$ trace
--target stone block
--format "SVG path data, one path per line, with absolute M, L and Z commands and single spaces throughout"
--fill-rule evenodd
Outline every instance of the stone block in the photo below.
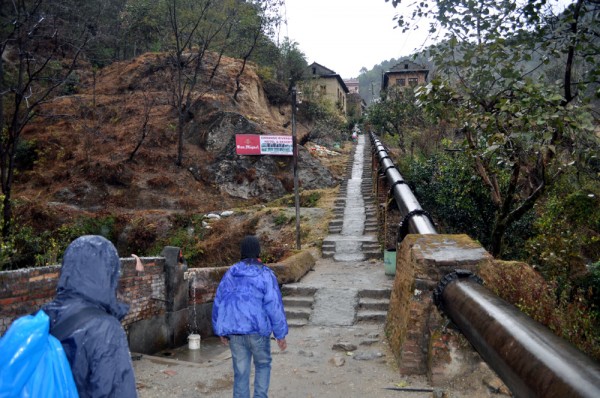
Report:
M 309 250 L 304 250 L 285 259 L 278 263 L 268 265 L 276 274 L 278 282 L 280 285 L 299 281 L 308 271 L 314 267 L 315 263 L 315 258 Z

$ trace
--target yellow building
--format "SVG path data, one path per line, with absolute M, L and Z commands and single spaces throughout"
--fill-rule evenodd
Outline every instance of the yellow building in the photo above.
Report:
M 308 92 L 313 96 L 317 96 L 321 99 L 329 101 L 339 110 L 342 115 L 346 116 L 347 106 L 347 96 L 349 91 L 341 76 L 333 71 L 315 62 L 307 68 L 303 84 L 303 91 Z
M 402 60 L 388 71 L 383 74 L 382 90 L 386 90 L 389 87 L 393 86 L 406 87 L 410 86 L 412 87 L 426 83 L 429 71 L 423 66 L 408 60 Z

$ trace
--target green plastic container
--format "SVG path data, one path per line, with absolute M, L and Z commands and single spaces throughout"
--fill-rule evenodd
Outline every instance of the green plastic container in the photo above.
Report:
M 396 269 L 396 249 L 388 249 L 384 251 L 384 270 L 386 275 L 391 275 L 391 276 L 395 275 Z

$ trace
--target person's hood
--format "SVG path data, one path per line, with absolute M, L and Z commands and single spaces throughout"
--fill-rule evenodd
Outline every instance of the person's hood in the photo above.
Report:
M 260 260 L 256 259 L 245 259 L 233 265 L 230 271 L 233 277 L 254 277 L 258 276 L 262 273 L 264 265 Z
M 88 235 L 76 239 L 68 246 L 64 254 L 61 272 L 57 288 L 57 299 L 63 300 L 73 297 L 82 298 L 101 307 L 120 320 L 127 314 L 129 306 L 117 300 L 116 293 L 119 283 L 121 263 L 116 249 L 112 243 L 102 236 Z

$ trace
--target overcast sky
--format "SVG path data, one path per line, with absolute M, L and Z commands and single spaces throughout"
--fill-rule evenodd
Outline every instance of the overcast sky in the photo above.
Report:
M 309 63 L 316 62 L 338 73 L 343 79 L 357 77 L 362 66 L 369 69 L 385 60 L 410 54 L 415 47 L 421 45 L 424 38 L 423 34 L 402 34 L 400 29 L 394 29 L 395 24 L 393 20 L 396 10 L 390 3 L 383 0 L 285 0 L 287 19 L 287 33 L 285 25 L 281 36 L 288 36 L 299 45 L 300 50 L 305 54 Z
M 282 28 L 281 37 L 288 36 L 299 45 L 300 50 L 305 54 L 309 63 L 316 62 L 336 72 L 344 79 L 358 77 L 361 68 L 365 67 L 369 70 L 384 61 L 409 55 L 424 45 L 433 44 L 433 40 L 427 38 L 427 22 L 417 31 L 413 31 L 403 34 L 399 28 L 394 29 L 395 23 L 392 18 L 400 11 L 384 0 L 285 0 L 285 8 L 288 24 Z M 553 2 L 570 3 L 566 0 L 552 0 Z

